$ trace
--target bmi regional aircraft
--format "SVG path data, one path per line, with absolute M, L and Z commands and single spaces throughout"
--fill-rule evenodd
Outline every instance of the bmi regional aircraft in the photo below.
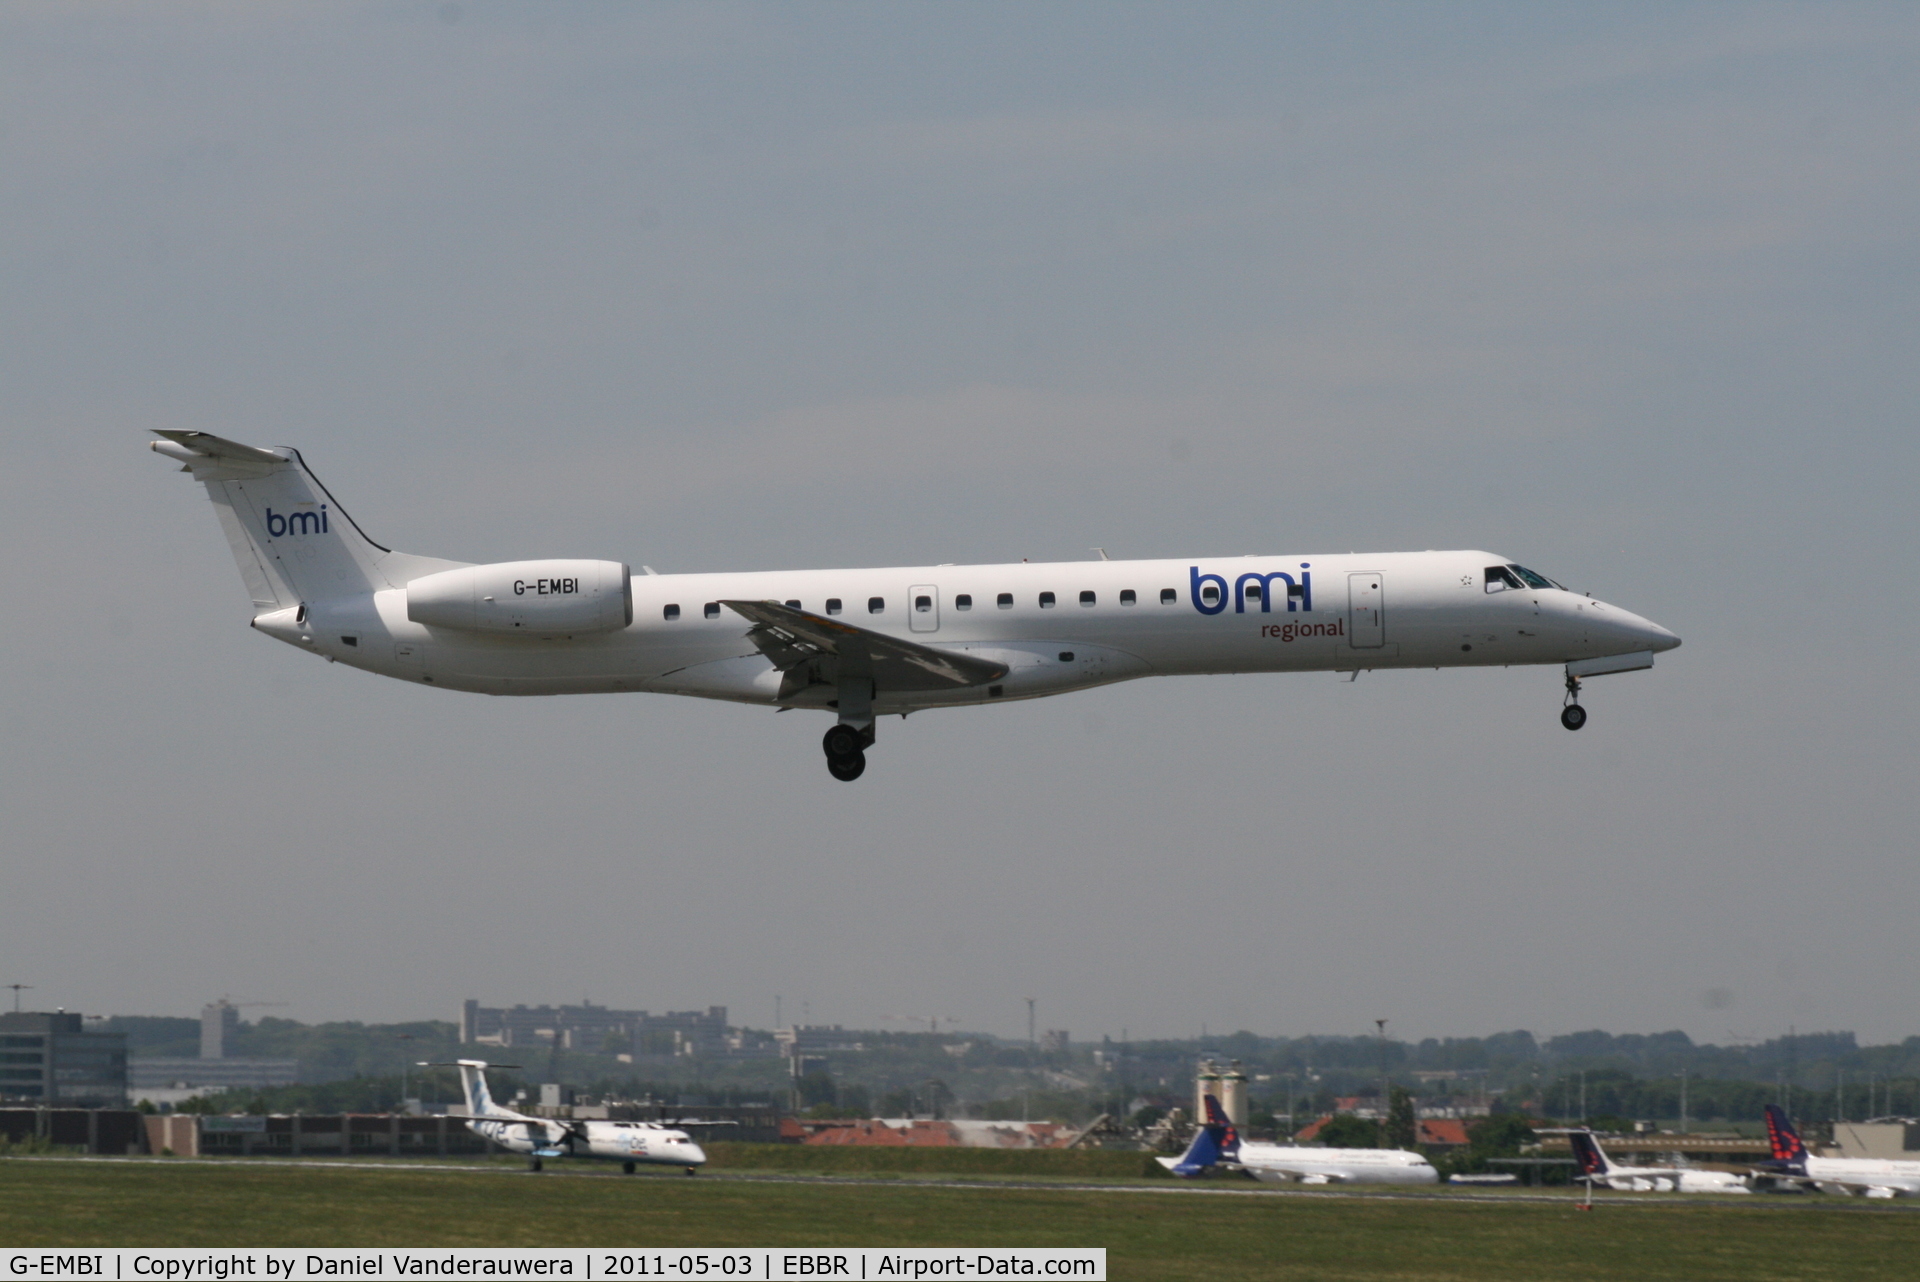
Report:
M 542 1170 L 544 1158 L 581 1157 L 618 1161 L 626 1174 L 633 1174 L 639 1164 L 681 1166 L 690 1176 L 707 1160 L 703 1150 L 682 1130 L 657 1122 L 546 1119 L 533 1117 L 499 1106 L 492 1099 L 484 1075 L 490 1064 L 476 1060 L 458 1060 L 449 1065 L 420 1066 L 457 1066 L 461 1073 L 468 1111 L 464 1118 L 470 1130 L 509 1150 L 528 1155 L 532 1171 Z
M 1157 675 L 1565 664 L 1562 725 L 1576 731 L 1587 721 L 1579 686 L 1584 677 L 1644 669 L 1681 639 L 1645 618 L 1571 590 L 1500 555 L 1475 550 L 662 575 L 606 560 L 533 560 L 477 565 L 391 551 L 367 538 L 291 448 L 259 449 L 200 432 L 164 431 L 150 446 L 205 484 L 253 602 L 253 628 L 326 659 L 411 682 L 498 696 L 650 691 L 836 714 L 822 744 L 835 779 L 860 777 L 879 716 L 1031 698 Z

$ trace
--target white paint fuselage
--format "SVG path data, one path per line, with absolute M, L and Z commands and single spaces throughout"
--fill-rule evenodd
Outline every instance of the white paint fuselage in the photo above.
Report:
M 1271 1182 L 1296 1182 L 1310 1184 L 1351 1183 L 1429 1185 L 1439 1181 L 1435 1168 L 1417 1152 L 1393 1149 L 1345 1149 L 1244 1142 L 1239 1147 L 1237 1162 L 1256 1178 Z
M 290 610 L 258 617 L 254 626 L 302 648 L 381 675 L 498 696 L 653 691 L 776 706 L 826 707 L 832 692 L 819 687 L 779 700 L 781 674 L 746 638 L 749 622 L 718 603 L 729 599 L 782 601 L 856 626 L 1007 665 L 1007 676 L 988 685 L 937 691 L 878 691 L 874 711 L 888 713 L 1034 697 L 1153 675 L 1556 664 L 1677 646 L 1673 633 L 1624 609 L 1556 587 L 1486 591 L 1485 570 L 1509 559 L 1480 551 L 1272 556 L 633 576 L 633 623 L 619 631 L 589 635 L 489 635 L 410 623 L 404 588 L 308 601 L 303 619 Z M 1271 599 L 1258 590 L 1260 579 L 1287 574 L 1302 590 L 1288 596 L 1286 579 L 1271 579 Z

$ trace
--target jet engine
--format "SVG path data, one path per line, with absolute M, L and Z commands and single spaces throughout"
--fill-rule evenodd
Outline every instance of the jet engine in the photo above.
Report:
M 633 612 L 630 568 L 623 563 L 589 560 L 546 560 L 489 564 L 444 571 L 410 581 L 406 591 L 408 620 L 429 626 L 488 633 L 597 633 L 621 630 L 632 623 Z

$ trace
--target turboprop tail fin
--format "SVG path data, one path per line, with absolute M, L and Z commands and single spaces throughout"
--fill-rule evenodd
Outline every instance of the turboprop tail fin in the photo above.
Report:
M 468 1111 L 473 1117 L 483 1117 L 498 1113 L 507 1112 L 494 1104 L 489 1091 L 485 1074 L 488 1064 L 482 1061 L 462 1060 L 456 1062 L 460 1070 Z
M 406 585 L 413 578 L 463 564 L 394 552 L 368 539 L 291 448 L 261 449 L 201 432 L 158 431 L 163 439 L 149 443 L 153 451 L 184 463 L 183 469 L 206 487 L 257 613 Z

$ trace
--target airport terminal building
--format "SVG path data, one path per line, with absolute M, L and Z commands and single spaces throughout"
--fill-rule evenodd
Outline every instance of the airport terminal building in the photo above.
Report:
M 127 1051 L 125 1034 L 87 1031 L 79 1012 L 0 1012 L 0 1100 L 72 1108 L 124 1108 L 127 1101 Z

